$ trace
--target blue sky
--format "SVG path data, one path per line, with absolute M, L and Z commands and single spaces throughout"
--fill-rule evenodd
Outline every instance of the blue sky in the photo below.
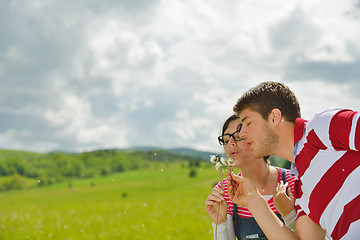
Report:
M 342 107 L 360 110 L 360 1 L 345 0 L 313 1 L 296 1 L 276 0 L 272 1 L 232 0 L 227 1 L 213 0 L 173 0 L 141 0 L 103 1 L 87 0 L 71 1 L 19 0 L 13 1 L 5 0 L 0 3 L 0 148 L 43 152 L 55 150 L 74 151 L 85 151 L 104 148 L 123 148 L 136 146 L 187 147 L 209 151 L 222 151 L 216 140 L 223 122 L 232 112 L 232 107 L 245 90 L 263 81 L 280 81 L 290 86 L 300 101 L 303 118 L 311 118 L 314 114 L 327 108 Z

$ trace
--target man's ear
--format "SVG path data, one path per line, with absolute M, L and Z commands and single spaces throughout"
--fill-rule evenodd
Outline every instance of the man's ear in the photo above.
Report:
M 280 109 L 276 108 L 275 108 L 270 112 L 268 120 L 270 121 L 268 122 L 274 126 L 278 126 L 281 122 L 282 118 L 282 114 Z

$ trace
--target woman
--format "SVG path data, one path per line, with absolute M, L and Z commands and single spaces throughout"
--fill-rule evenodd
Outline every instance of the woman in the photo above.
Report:
M 267 201 L 272 210 L 290 227 L 293 227 L 296 219 L 296 213 L 294 204 L 295 200 L 291 192 L 294 186 L 294 178 L 290 176 L 290 170 L 283 169 L 270 165 L 267 158 L 255 158 L 252 153 L 250 144 L 239 137 L 240 128 L 239 127 L 240 122 L 238 116 L 232 115 L 225 122 L 222 129 L 222 135 L 218 137 L 219 143 L 224 146 L 224 150 L 228 158 L 234 159 L 234 166 L 240 168 L 241 172 L 239 175 L 249 178 Z M 214 235 L 217 228 L 217 239 L 267 239 L 248 209 L 235 205 L 229 198 L 226 180 L 223 180 L 224 189 L 222 191 L 220 182 L 215 186 L 212 192 L 207 198 L 205 204 L 206 210 L 213 221 Z

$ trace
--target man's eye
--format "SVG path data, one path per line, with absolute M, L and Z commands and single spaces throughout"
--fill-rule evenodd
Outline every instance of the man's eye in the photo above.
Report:
M 245 125 L 249 126 L 252 122 L 249 122 Z

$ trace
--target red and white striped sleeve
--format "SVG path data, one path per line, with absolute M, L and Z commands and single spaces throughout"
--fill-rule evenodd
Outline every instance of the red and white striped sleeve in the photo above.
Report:
M 343 109 L 335 113 L 331 120 L 329 128 L 329 137 L 332 144 L 335 150 L 353 150 L 360 151 L 360 123 L 359 119 L 360 115 L 357 111 L 354 111 L 346 109 Z
M 314 129 L 316 134 L 320 139 L 323 144 L 328 148 L 332 148 L 338 151 L 346 150 L 351 150 L 360 151 L 360 123 L 359 119 L 360 115 L 358 111 L 355 111 L 347 109 L 331 109 L 317 114 L 309 124 L 308 129 Z

